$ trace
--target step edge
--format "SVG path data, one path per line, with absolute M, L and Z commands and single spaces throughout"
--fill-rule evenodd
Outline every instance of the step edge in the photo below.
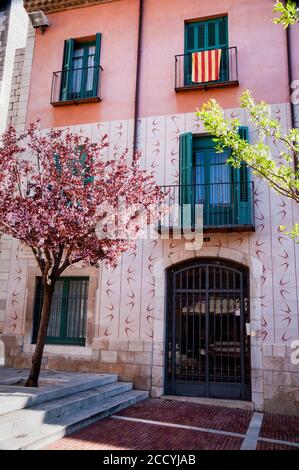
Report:
M 35 417 L 36 425 L 32 425 L 34 430 L 43 424 L 49 424 L 41 422 L 45 419 L 52 419 L 56 416 L 51 416 L 57 409 L 64 410 L 62 409 L 73 405 L 75 406 L 90 400 L 91 402 L 91 406 L 95 406 L 106 400 L 110 397 L 115 398 L 124 393 L 128 393 L 133 390 L 132 383 L 125 382 L 111 390 L 105 390 L 101 392 L 95 393 L 85 397 L 79 397 L 72 400 L 73 395 L 66 396 L 65 398 L 70 400 L 60 404 L 55 407 L 44 410 L 40 410 L 35 408 L 27 408 L 26 411 L 30 411 L 35 412 Z M 17 426 L 26 426 L 26 420 L 32 421 L 32 416 L 28 415 L 26 416 L 11 416 L 11 420 L 5 423 L 0 423 L 0 433 L 5 432 L 9 434 L 13 432 L 13 428 L 17 422 Z M 70 410 L 66 412 L 64 412 L 59 416 L 67 415 L 74 412 Z M 78 411 L 85 408 L 83 406 L 78 406 Z M 25 411 L 26 410 L 18 410 L 12 414 Z M 53 400 L 53 405 L 55 405 L 55 400 Z M 74 394 L 74 399 L 76 395 Z
M 58 389 L 54 390 L 47 391 L 42 394 L 29 397 L 24 397 L 27 401 L 26 406 L 22 406 L 21 408 L 13 408 L 8 411 L 1 412 L 1 405 L 0 408 L 0 416 L 16 411 L 33 407 L 33 406 L 37 405 L 60 398 L 63 396 L 69 396 L 75 393 L 95 388 L 102 384 L 97 381 L 105 381 L 102 385 L 119 381 L 118 380 L 118 374 L 104 374 L 103 373 L 104 377 L 91 379 L 85 382 L 81 380 L 79 383 L 75 383 L 71 385 L 67 385 Z M 49 395 L 55 398 L 48 398 Z M 93 385 L 96 381 L 98 385 Z M 72 390 L 76 387 L 75 391 Z
M 60 429 L 53 430 L 53 433 L 43 436 L 41 436 L 33 441 L 20 447 L 13 447 L 8 450 L 19 450 L 40 449 L 53 442 L 63 437 L 87 426 L 98 420 L 101 420 L 135 404 L 149 397 L 149 391 L 133 390 L 132 391 L 123 393 L 125 394 L 135 392 L 133 397 L 125 397 L 125 399 L 105 409 L 98 412 L 94 412 L 88 416 L 61 427 Z M 50 437 L 52 440 L 45 444 L 40 442 Z M 0 440 L 0 450 L 9 449 L 6 447 L 2 449 Z M 39 432 L 36 428 L 35 433 Z M 1 441 L 4 443 L 7 439 Z M 50 425 L 52 423 L 46 423 Z M 14 440 L 18 438 L 13 438 Z

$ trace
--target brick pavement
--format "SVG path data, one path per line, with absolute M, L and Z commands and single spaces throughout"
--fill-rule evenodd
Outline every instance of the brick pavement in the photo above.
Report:
M 241 410 L 191 403 L 153 399 L 149 399 L 118 413 L 115 418 L 109 418 L 97 422 L 49 445 L 46 449 L 51 450 L 239 450 L 243 441 L 243 436 L 232 435 L 229 433 L 246 434 L 253 412 Z M 290 446 L 291 442 L 299 442 L 299 418 L 285 416 L 264 414 L 260 437 L 274 439 L 285 442 L 272 442 L 258 441 L 256 448 L 260 450 L 299 450 L 299 447 Z M 146 420 L 141 423 L 137 420 Z
M 227 408 L 193 403 L 189 402 L 182 402 L 159 399 L 150 399 L 152 400 L 143 401 L 134 406 L 124 410 L 118 414 L 120 415 L 158 421 L 181 424 L 192 426 L 202 427 L 245 434 L 251 420 L 252 412 L 244 410 Z
M 265 414 L 262 425 L 260 435 L 263 437 L 286 441 L 299 443 L 299 417 L 287 416 L 271 414 Z

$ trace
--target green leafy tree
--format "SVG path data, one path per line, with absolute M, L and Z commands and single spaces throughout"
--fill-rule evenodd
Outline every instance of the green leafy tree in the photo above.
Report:
M 282 3 L 281 1 L 277 1 L 275 5 L 274 6 L 274 12 L 276 13 L 280 13 L 280 16 L 273 19 L 274 23 L 284 25 L 285 28 L 298 22 L 299 22 L 299 20 L 298 5 L 297 7 L 298 2 L 291 0 L 286 1 L 288 2 Z
M 267 181 L 271 187 L 279 194 L 299 203 L 299 172 L 297 164 L 297 155 L 299 151 L 299 129 L 291 129 L 286 135 L 282 131 L 279 119 L 272 117 L 269 105 L 264 102 L 256 103 L 249 90 L 242 93 L 241 102 L 241 108 L 247 110 L 250 120 L 256 129 L 256 140 L 253 144 L 243 140 L 238 133 L 238 129 L 241 123 L 238 118 L 227 119 L 221 106 L 213 99 L 204 104 L 201 111 L 198 110 L 198 115 L 202 121 L 206 131 L 215 136 L 216 148 L 220 152 L 227 148 L 232 149 L 228 161 L 233 167 L 239 167 L 243 161 L 252 169 L 254 174 Z M 287 234 L 296 239 L 299 237 L 299 224 L 297 223 Z M 272 140 L 272 149 L 269 145 Z M 276 149 L 275 156 L 272 150 Z M 280 229 L 286 230 L 285 226 Z

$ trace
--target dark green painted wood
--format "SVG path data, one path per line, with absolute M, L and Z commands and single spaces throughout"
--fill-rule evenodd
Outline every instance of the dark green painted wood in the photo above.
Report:
M 244 163 L 241 167 L 236 169 L 226 163 L 227 158 L 231 155 L 229 150 L 224 153 L 216 153 L 215 143 L 212 137 L 208 136 L 200 137 L 194 137 L 190 132 L 180 136 L 180 204 L 192 204 L 191 214 L 193 218 L 195 203 L 203 205 L 204 227 L 215 227 L 233 225 L 252 225 L 252 200 L 249 169 Z M 240 127 L 239 132 L 244 139 L 248 140 L 248 127 Z
M 189 132 L 180 136 L 180 183 L 181 187 L 180 202 L 181 207 L 185 204 L 191 204 L 193 195 L 192 192 L 192 186 L 193 181 L 192 174 L 192 162 L 193 142 L 193 138 L 192 133 Z
M 184 64 L 185 86 L 193 84 L 191 77 L 192 64 L 191 55 L 193 52 L 197 52 L 222 48 L 222 55 L 220 69 L 220 77 L 219 82 L 227 81 L 229 79 L 228 52 L 228 20 L 227 16 L 196 22 L 185 22 L 185 55 L 186 53 Z
M 58 174 L 60 175 L 61 173 L 61 166 L 60 159 L 59 155 L 55 154 L 54 156 L 55 166 Z
M 193 140 L 193 136 L 190 132 L 180 136 L 180 140 L 179 144 L 180 146 L 180 163 L 180 200 L 179 200 L 181 212 L 181 224 L 183 227 L 189 225 L 194 216 L 193 214 L 194 210 L 194 192 L 192 186 L 193 181 L 192 170 L 192 162 Z M 191 214 L 188 213 L 191 208 Z M 191 220 L 189 220 L 191 216 Z
M 236 168 L 235 172 L 237 184 L 237 195 L 238 217 L 238 222 L 240 225 L 251 224 L 252 212 L 251 204 L 252 198 L 251 194 L 250 177 L 250 173 L 249 169 L 246 164 L 247 163 L 241 162 L 240 168 Z M 249 130 L 247 126 L 240 126 L 238 131 L 241 138 L 249 143 Z
M 61 100 L 64 101 L 76 99 L 82 99 L 94 97 L 98 95 L 100 57 L 101 41 L 101 33 L 97 33 L 95 41 L 91 41 L 83 43 L 77 43 L 73 38 L 65 41 L 62 79 L 61 92 Z M 81 66 L 76 65 L 79 61 Z M 81 51 L 79 55 L 77 51 Z
M 68 280 L 65 279 L 61 282 L 63 282 L 63 287 L 62 298 L 60 316 L 61 316 L 60 325 L 60 338 L 66 338 L 66 329 L 68 313 L 68 300 L 69 284 Z
M 91 183 L 94 181 L 94 176 L 90 175 L 90 173 L 89 169 L 86 165 L 86 152 L 84 152 L 84 146 L 80 146 L 79 148 L 80 154 L 79 159 L 80 157 L 81 164 L 84 171 L 84 185 L 88 185 L 86 184 Z
M 96 47 L 95 52 L 95 71 L 93 79 L 93 96 L 97 96 L 98 86 L 99 80 L 99 76 L 100 70 L 99 72 L 100 61 L 101 41 L 101 33 L 97 33 L 96 35 L 96 39 L 95 46 Z
M 78 312 L 71 312 L 70 299 L 70 285 L 72 281 L 84 283 L 88 282 L 89 277 L 60 277 L 56 283 L 53 300 L 50 321 L 52 320 L 52 327 L 49 322 L 48 333 L 49 331 L 56 333 L 55 335 L 48 335 L 46 339 L 46 343 L 53 344 L 85 345 L 85 336 L 67 336 L 67 327 L 70 316 L 74 315 L 74 319 L 77 323 L 77 330 L 81 332 L 86 324 L 87 308 L 87 288 L 83 289 L 83 283 L 80 288 L 80 295 L 77 301 L 84 299 L 84 316 L 78 315 Z M 33 330 L 32 343 L 35 343 L 37 337 L 42 305 L 43 288 L 40 276 L 36 280 Z M 82 292 L 86 294 L 82 297 Z
M 74 39 L 69 39 L 65 41 L 64 45 L 63 68 L 62 80 L 61 91 L 61 100 L 64 101 L 68 99 L 68 89 L 69 91 L 70 82 L 72 74 L 70 71 L 72 68 L 72 64 L 74 45 L 75 42 Z
M 82 146 L 78 146 L 78 158 L 82 166 L 83 171 L 83 175 L 84 185 L 88 185 L 86 184 L 91 183 L 94 181 L 94 176 L 90 175 L 89 169 L 86 165 L 86 152 L 84 152 L 84 146 L 80 145 Z M 60 174 L 61 172 L 61 165 L 59 157 L 60 156 L 56 154 L 54 155 L 55 165 L 58 173 Z M 72 172 L 75 173 L 75 167 Z
M 223 226 L 231 224 L 233 219 L 233 172 L 231 167 L 227 167 L 226 159 L 229 155 L 229 152 L 216 154 L 215 143 L 212 137 L 198 137 L 194 139 L 193 152 L 193 183 L 200 186 L 193 187 L 196 192 L 195 198 L 195 202 L 203 204 L 203 208 L 204 226 Z M 217 181 L 221 179 L 222 185 Z

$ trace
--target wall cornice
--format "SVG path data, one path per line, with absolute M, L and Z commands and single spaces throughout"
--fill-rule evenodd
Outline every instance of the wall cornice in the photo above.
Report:
M 49 13 L 87 6 L 94 5 L 102 3 L 106 3 L 114 1 L 120 1 L 118 0 L 24 0 L 24 7 L 28 13 L 36 11 L 41 10 L 45 13 Z

